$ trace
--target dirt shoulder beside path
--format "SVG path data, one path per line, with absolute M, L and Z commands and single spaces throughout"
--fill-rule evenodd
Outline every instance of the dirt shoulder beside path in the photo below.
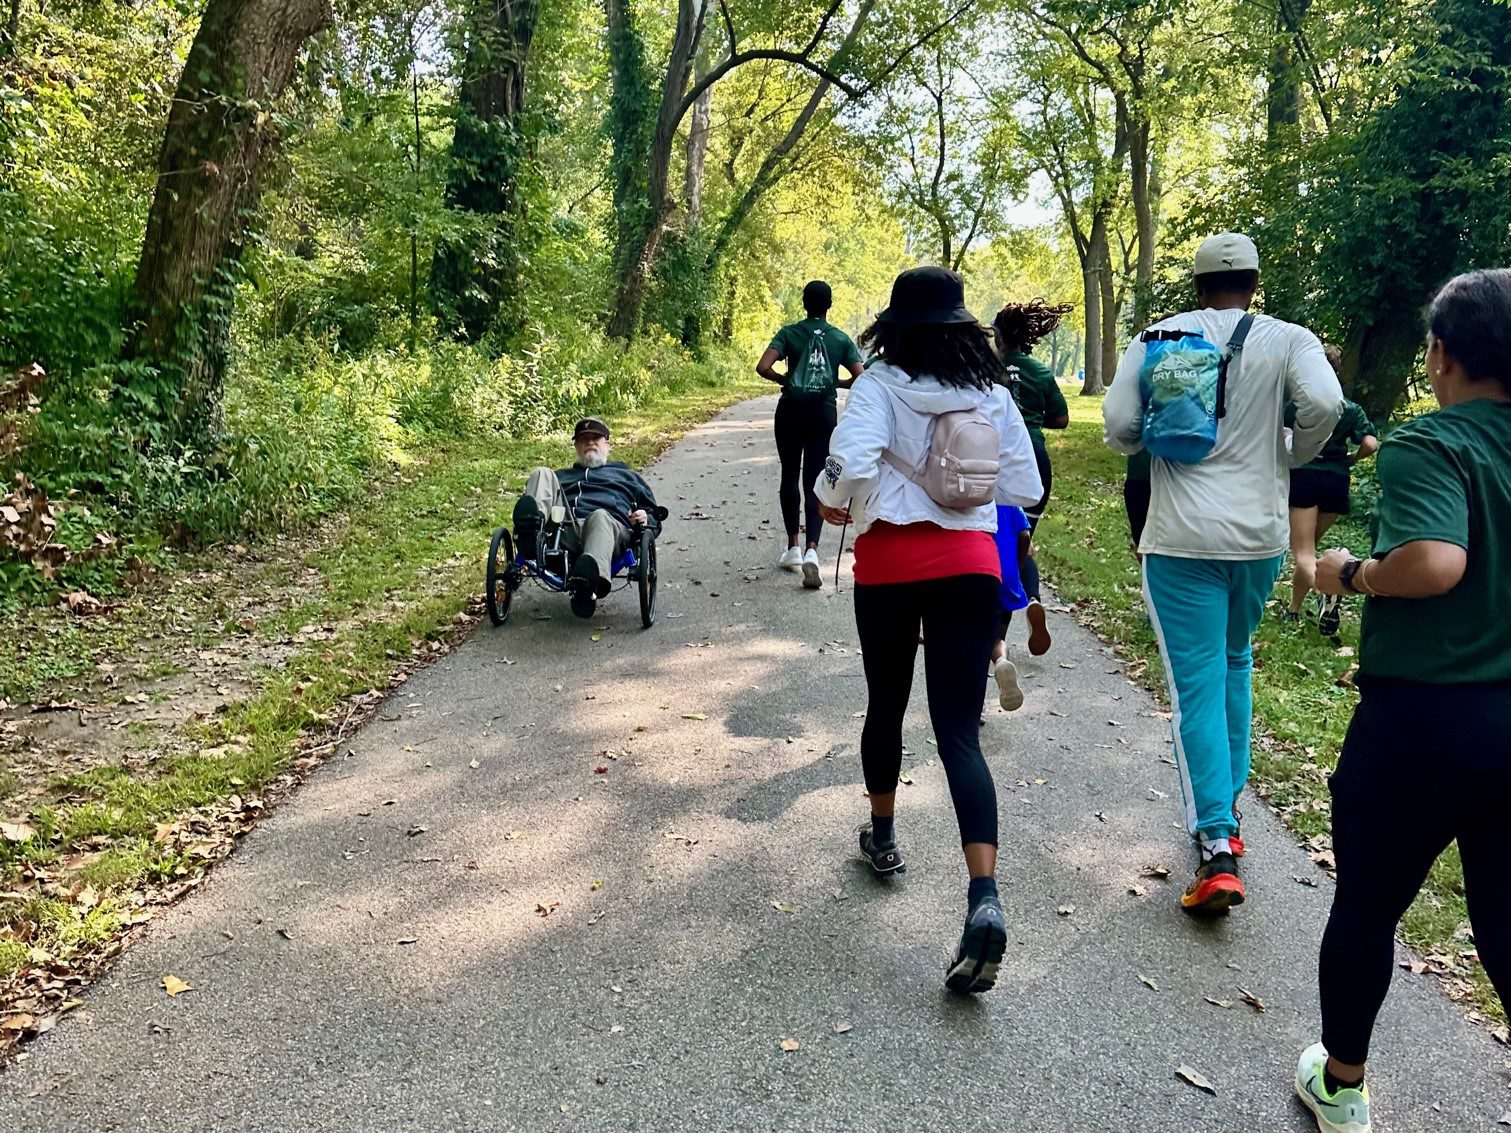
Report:
M 363 506 L 300 535 L 188 557 L 117 604 L 24 610 L 0 630 L 0 1060 L 26 1037 L 50 1030 L 134 932 L 183 894 L 318 763 L 344 755 L 343 743 L 416 668 L 443 654 L 475 624 L 488 534 L 504 518 L 529 466 L 562 459 L 566 445 L 482 438 L 391 474 Z M 638 464 L 654 458 L 686 430 L 751 391 L 743 385 L 694 389 L 617 420 L 617 455 Z

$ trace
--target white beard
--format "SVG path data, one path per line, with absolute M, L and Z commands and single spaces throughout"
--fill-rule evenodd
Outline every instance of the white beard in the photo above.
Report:
M 578 457 L 576 464 L 580 467 L 587 469 L 597 469 L 602 467 L 606 464 L 608 459 L 607 454 L 600 451 L 593 451 Z

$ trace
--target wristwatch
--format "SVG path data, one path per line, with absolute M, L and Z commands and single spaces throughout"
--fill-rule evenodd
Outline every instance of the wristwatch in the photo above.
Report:
M 1357 594 L 1363 593 L 1354 586 L 1354 579 L 1356 574 L 1363 564 L 1364 560 L 1356 559 L 1350 559 L 1341 566 L 1339 573 L 1339 580 L 1342 586 L 1350 592 Z

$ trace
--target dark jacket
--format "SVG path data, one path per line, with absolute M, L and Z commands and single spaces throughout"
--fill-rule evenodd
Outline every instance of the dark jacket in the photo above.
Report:
M 584 519 L 595 510 L 606 509 L 623 524 L 629 526 L 629 513 L 642 508 L 648 512 L 650 529 L 659 536 L 661 524 L 655 513 L 656 501 L 651 488 L 639 474 L 622 462 L 610 461 L 600 468 L 591 469 L 575 466 L 557 471 L 557 477 L 567 500 L 577 518 Z

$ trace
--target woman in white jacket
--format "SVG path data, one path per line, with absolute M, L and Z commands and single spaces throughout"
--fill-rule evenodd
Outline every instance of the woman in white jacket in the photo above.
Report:
M 833 523 L 856 522 L 855 607 L 869 699 L 860 747 L 872 821 L 860 831 L 860 848 L 878 875 L 900 874 L 905 867 L 895 838 L 894 807 L 902 754 L 902 724 L 910 694 L 920 629 L 924 631 L 925 673 L 930 716 L 957 815 L 969 880 L 965 929 L 945 981 L 959 993 L 991 989 L 1007 942 L 996 886 L 997 813 L 995 787 L 980 749 L 978 723 L 998 618 L 1000 566 L 994 540 L 996 513 L 993 503 L 962 509 L 942 507 L 904 469 L 921 469 L 939 414 L 976 408 L 995 425 L 1000 440 L 996 503 L 1025 506 L 1041 498 L 1042 486 L 1027 430 L 1011 396 L 997 383 L 1003 372 L 989 333 L 965 306 L 961 277 L 943 268 L 925 267 L 903 272 L 894 283 L 890 305 L 860 339 L 881 358 L 858 379 L 831 441 L 829 459 L 816 490 L 826 519 Z

